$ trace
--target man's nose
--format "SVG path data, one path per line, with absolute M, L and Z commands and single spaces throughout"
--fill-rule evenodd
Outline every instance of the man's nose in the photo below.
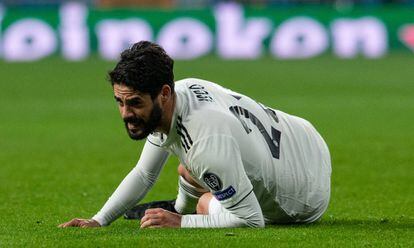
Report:
M 123 119 L 125 119 L 133 116 L 134 115 L 130 108 L 127 106 L 123 106 L 121 109 L 121 115 Z

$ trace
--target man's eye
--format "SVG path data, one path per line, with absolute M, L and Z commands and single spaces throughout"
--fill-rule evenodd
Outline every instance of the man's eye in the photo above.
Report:
M 119 106 L 123 106 L 123 105 L 122 101 L 116 100 L 116 102 Z
M 128 105 L 133 106 L 138 106 L 142 103 L 138 100 L 130 100 L 132 101 L 128 101 Z

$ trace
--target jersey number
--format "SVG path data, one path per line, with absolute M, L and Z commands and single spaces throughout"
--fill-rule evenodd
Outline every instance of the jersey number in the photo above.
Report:
M 271 127 L 271 137 L 266 130 L 264 126 L 258 118 L 253 114 L 246 109 L 239 106 L 231 106 L 229 109 L 234 116 L 240 121 L 245 130 L 248 134 L 252 131 L 241 117 L 248 119 L 256 126 L 263 136 L 271 152 L 273 158 L 280 159 L 280 146 L 281 132 L 273 127 Z

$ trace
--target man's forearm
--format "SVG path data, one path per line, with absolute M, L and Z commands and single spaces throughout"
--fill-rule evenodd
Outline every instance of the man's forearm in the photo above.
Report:
M 137 165 L 124 179 L 102 208 L 93 218 L 95 220 L 102 226 L 108 225 L 122 215 L 126 211 L 134 206 L 138 202 L 143 199 L 158 177 L 160 172 L 168 157 L 168 152 L 147 142 L 145 145 Z
M 155 180 L 145 179 L 147 178 L 156 177 L 157 175 L 146 174 L 137 170 L 135 167 L 125 178 L 105 204 L 103 207 L 93 218 L 95 220 L 102 226 L 108 225 L 122 215 L 126 211 L 134 206 L 138 202 L 143 198 L 152 186 Z

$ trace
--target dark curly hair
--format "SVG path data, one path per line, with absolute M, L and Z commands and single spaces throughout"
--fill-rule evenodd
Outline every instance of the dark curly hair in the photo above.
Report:
M 132 88 L 142 93 L 149 93 L 152 99 L 153 99 L 159 94 L 163 85 L 169 85 L 174 93 L 174 81 L 173 66 L 174 62 L 167 54 L 163 48 L 156 44 L 148 41 L 140 41 L 122 52 L 120 60 L 112 71 L 109 72 L 109 79 L 112 85 L 117 84 L 122 84 Z

